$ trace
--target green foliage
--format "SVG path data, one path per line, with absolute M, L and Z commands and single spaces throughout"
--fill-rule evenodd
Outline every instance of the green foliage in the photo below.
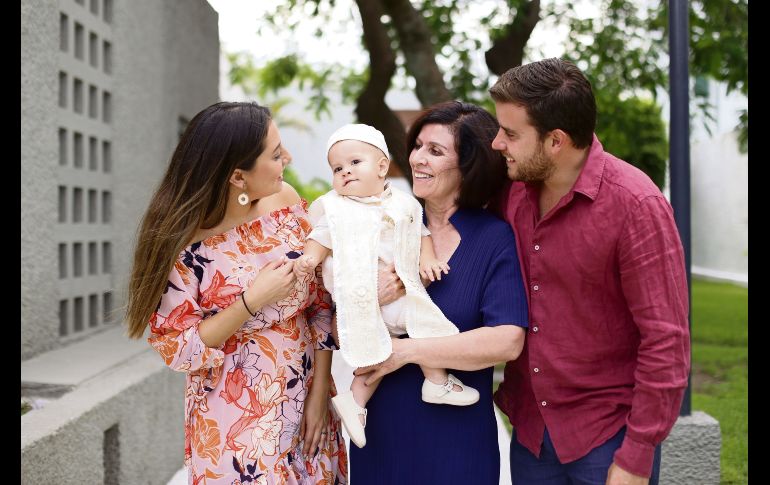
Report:
M 479 81 L 483 78 L 473 64 L 471 54 L 473 50 L 479 50 L 481 44 L 476 40 L 471 38 L 468 32 L 455 29 L 455 19 L 461 14 L 459 2 L 455 0 L 450 2 L 436 2 L 426 1 L 419 4 L 419 9 L 431 33 L 438 64 L 446 67 L 444 77 L 448 88 L 453 94 L 455 98 L 471 101 L 480 91 Z
M 728 92 L 739 91 L 744 95 L 748 95 L 748 0 L 696 0 L 691 2 L 689 14 L 691 61 L 691 75 L 696 76 L 703 75 L 726 83 Z M 660 2 L 660 19 L 666 18 L 668 2 Z
M 424 1 L 416 3 L 432 34 L 432 40 L 435 48 L 437 63 L 444 71 L 444 81 L 455 99 L 481 104 L 489 97 L 487 91 L 492 84 L 486 66 L 479 63 L 479 53 L 487 49 L 491 29 L 503 29 L 506 24 L 502 23 L 512 17 L 512 11 L 506 7 L 509 2 L 517 6 L 522 0 L 498 1 L 490 5 L 492 11 L 480 21 L 483 28 L 478 30 L 457 28 L 457 21 L 468 15 L 470 1 L 448 0 L 442 2 L 438 1 Z
M 295 188 L 301 197 L 305 199 L 308 203 L 312 203 L 315 199 L 331 190 L 331 185 L 326 181 L 316 177 L 305 183 L 300 180 L 298 175 L 290 168 L 288 167 L 284 169 L 283 177 L 285 182 Z
M 245 56 L 229 56 L 231 67 L 231 82 L 238 85 L 243 73 L 247 73 L 246 77 L 262 95 L 269 92 L 276 93 L 295 81 L 300 89 L 308 88 L 310 92 L 305 109 L 313 112 L 317 121 L 324 115 L 330 115 L 330 92 L 341 92 L 343 102 L 353 104 L 362 90 L 368 78 L 368 69 L 356 70 L 343 61 L 330 64 L 302 60 L 295 54 L 287 54 L 258 67 Z M 332 21 L 332 12 L 335 7 L 335 0 L 286 0 L 276 6 L 274 10 L 263 18 L 266 22 L 259 24 L 258 33 L 267 28 L 277 31 L 295 31 L 301 23 L 311 22 L 315 25 L 314 32 L 315 37 L 322 37 L 325 29 Z M 268 71 L 275 70 L 279 71 L 274 74 Z M 351 17 L 347 23 L 353 22 Z M 277 65 L 272 64 L 277 61 Z
M 652 13 L 639 6 L 639 1 L 627 0 L 608 0 L 603 2 L 602 14 L 595 18 L 582 19 L 573 14 L 568 14 L 568 24 L 570 28 L 565 54 L 579 66 L 590 78 L 595 91 L 619 94 L 624 92 L 638 95 L 643 92 L 650 93 L 654 98 L 656 87 L 667 87 L 667 45 L 662 32 L 651 30 L 649 26 Z
M 690 3 L 689 15 L 690 39 L 690 74 L 694 77 L 703 76 L 726 83 L 728 93 L 737 91 L 748 97 L 748 0 L 695 0 Z M 748 110 L 744 109 L 741 113 L 737 127 L 740 151 L 745 154 L 748 150 Z M 668 2 L 660 2 L 655 24 L 664 27 L 668 13 Z M 699 104 L 709 104 L 705 100 Z
M 602 0 L 595 18 L 581 18 L 572 0 L 552 0 L 541 4 L 540 21 L 552 28 L 567 26 L 569 34 L 565 46 L 565 56 L 575 62 L 589 77 L 596 93 L 599 110 L 598 134 L 608 150 L 644 170 L 658 186 L 662 186 L 668 149 L 665 125 L 652 119 L 655 113 L 660 117 L 660 108 L 656 102 L 657 92 L 668 87 L 668 2 L 639 2 L 635 0 Z M 493 0 L 484 5 L 488 15 L 477 18 L 478 28 L 468 28 L 468 19 L 479 12 L 472 0 L 412 0 L 430 30 L 437 62 L 443 72 L 446 85 L 456 99 L 477 103 L 492 111 L 487 91 L 493 81 L 483 61 L 483 53 L 493 41 L 505 35 L 527 0 Z M 693 0 L 690 4 L 691 57 L 690 72 L 692 78 L 705 77 L 726 82 L 729 89 L 748 94 L 747 43 L 748 0 Z M 318 117 L 329 113 L 329 92 L 341 91 L 344 102 L 354 104 L 368 79 L 368 70 L 339 63 L 332 65 L 311 64 L 290 53 L 257 67 L 248 59 L 231 56 L 233 84 L 250 85 L 252 90 L 261 94 L 276 93 L 293 82 L 310 89 L 306 107 Z M 260 30 L 266 25 L 276 31 L 294 31 L 302 23 L 312 23 L 319 38 L 332 18 L 335 0 L 286 0 L 267 16 Z M 712 107 L 703 92 L 693 89 L 691 114 L 703 113 L 707 131 L 713 121 Z M 396 52 L 397 73 L 394 82 L 400 86 L 407 86 L 403 54 L 399 51 L 398 38 L 393 36 L 393 47 Z M 748 145 L 748 110 L 740 115 L 739 140 L 741 149 L 745 151 Z M 346 30 L 357 35 L 360 20 L 349 14 Z M 385 15 L 380 20 L 393 33 L 392 19 Z
M 282 128 L 290 127 L 303 132 L 313 132 L 312 128 L 303 119 L 287 116 L 283 113 L 283 108 L 293 102 L 292 98 L 283 96 L 281 97 L 269 98 L 265 103 L 271 111 L 272 119 Z
M 227 54 L 230 65 L 229 77 L 232 84 L 240 86 L 248 94 L 256 95 L 261 98 L 276 94 L 296 81 L 300 89 L 309 88 L 311 93 L 305 109 L 314 113 L 317 120 L 324 114 L 330 116 L 328 90 L 339 87 L 342 82 L 337 72 L 344 71 L 338 66 L 331 66 L 315 67 L 303 62 L 294 54 L 283 56 L 269 61 L 259 68 L 255 66 L 251 57 L 245 54 Z
M 343 102 L 351 104 L 355 104 L 359 95 L 363 90 L 369 78 L 369 71 L 367 67 L 363 72 L 356 72 L 353 70 L 349 70 L 346 74 L 342 76 L 340 83 L 340 88 Z
M 647 174 L 660 189 L 664 186 L 668 151 L 666 129 L 661 116 L 661 108 L 655 100 L 656 88 L 667 83 L 666 60 L 661 58 L 667 51 L 662 32 L 651 32 L 649 28 L 651 13 L 630 0 L 610 0 L 604 2 L 603 12 L 607 15 L 584 19 L 568 14 L 570 29 L 567 50 L 570 59 L 584 71 L 589 79 L 596 95 L 598 116 L 596 132 L 606 150 L 637 167 Z
M 570 30 L 566 51 L 571 59 L 587 74 L 597 92 L 601 92 L 609 100 L 609 93 L 639 95 L 643 93 L 655 99 L 657 89 L 668 87 L 668 2 L 652 2 L 645 5 L 633 0 L 605 0 L 601 8 L 602 14 L 595 18 L 579 19 L 570 6 L 550 6 L 549 15 L 561 15 L 568 19 Z M 747 41 L 748 0 L 695 0 L 689 3 L 690 51 L 689 74 L 694 80 L 690 95 L 692 103 L 691 115 L 703 114 L 704 126 L 708 132 L 715 121 L 707 90 L 698 89 L 700 79 L 708 78 L 726 83 L 728 93 L 736 90 L 748 95 Z M 737 127 L 742 151 L 747 150 L 748 130 L 748 112 L 744 110 Z
M 549 15 L 563 15 L 569 19 L 570 32 L 566 50 L 570 57 L 588 76 L 596 93 L 599 117 L 597 132 L 607 150 L 642 169 L 661 188 L 664 182 L 668 149 L 665 126 L 660 121 L 660 108 L 654 105 L 658 89 L 668 87 L 668 2 L 649 3 L 647 7 L 633 0 L 605 0 L 602 9 L 603 14 L 595 18 L 581 19 L 569 12 L 572 6 L 550 7 Z M 738 90 L 747 95 L 747 0 L 696 0 L 691 2 L 690 15 L 691 44 L 690 74 L 695 80 L 691 92 L 692 114 L 701 113 L 708 133 L 714 121 L 713 110 L 708 98 L 708 90 L 698 89 L 706 78 L 727 82 L 728 91 Z M 743 110 L 738 128 L 740 148 L 745 153 L 748 146 L 748 111 Z
M 661 108 L 654 101 L 637 98 L 621 99 L 610 92 L 600 91 L 597 94 L 597 104 L 598 116 L 596 132 L 605 150 L 637 167 L 647 174 L 658 187 L 662 188 L 665 182 L 666 164 L 668 157 L 668 147 L 666 135 L 666 129 L 661 117 Z
M 693 279 L 692 288 L 693 340 L 703 344 L 726 345 L 737 347 L 746 347 L 748 343 L 748 292 L 747 288 L 727 283 L 719 283 Z
M 748 152 L 748 108 L 741 111 L 739 124 L 738 129 L 739 131 L 738 136 L 739 150 L 744 154 Z
M 740 349 L 724 346 L 707 346 L 695 345 L 693 349 L 693 361 L 707 361 L 718 356 L 729 356 L 734 358 L 729 362 L 722 361 L 722 382 L 707 387 L 701 392 L 696 389 L 692 396 L 692 409 L 704 411 L 719 421 L 721 432 L 722 442 L 720 462 L 721 474 L 720 485 L 748 485 L 748 390 L 747 353 L 746 348 Z

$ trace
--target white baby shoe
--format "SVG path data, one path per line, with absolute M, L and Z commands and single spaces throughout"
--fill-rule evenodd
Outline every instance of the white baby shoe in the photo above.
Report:
M 422 387 L 422 400 L 429 403 L 463 406 L 471 405 L 475 403 L 479 400 L 479 392 L 474 388 L 463 385 L 461 381 L 449 373 L 447 382 L 442 385 L 432 383 L 426 377 Z M 456 385 L 460 387 L 462 391 L 456 391 L 452 388 Z
M 367 409 L 359 406 L 354 400 L 352 391 L 348 391 L 344 393 L 339 394 L 331 399 L 333 407 L 340 419 L 352 442 L 360 448 L 364 447 L 366 443 L 366 439 L 364 427 L 366 422 Z M 364 418 L 364 425 L 361 424 L 359 417 L 362 414 Z

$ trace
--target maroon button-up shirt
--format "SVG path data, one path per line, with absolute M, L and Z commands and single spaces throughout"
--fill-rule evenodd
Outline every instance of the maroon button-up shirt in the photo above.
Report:
M 529 301 L 530 323 L 525 347 L 519 359 L 506 365 L 504 379 L 495 395 L 495 402 L 509 416 L 519 442 L 538 457 L 546 426 L 561 463 L 577 460 L 627 426 L 624 441 L 613 457 L 617 464 L 633 474 L 650 477 L 655 447 L 666 437 L 677 418 L 688 377 L 690 361 L 688 318 L 688 295 L 683 250 L 670 205 L 649 178 L 638 169 L 604 151 L 595 135 L 588 158 L 573 188 L 539 221 L 538 188 L 516 181 L 509 186 L 497 208 L 514 229 Z

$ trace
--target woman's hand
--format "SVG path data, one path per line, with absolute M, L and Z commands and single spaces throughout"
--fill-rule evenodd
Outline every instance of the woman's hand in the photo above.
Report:
M 314 381 L 306 396 L 300 426 L 300 435 L 303 441 L 303 454 L 308 458 L 311 453 L 315 454 L 322 440 L 327 440 L 328 400 L 329 396 L 327 384 L 325 390 L 323 385 Z
M 408 351 L 413 342 L 409 339 L 392 338 L 392 353 L 384 362 L 371 366 L 356 368 L 353 375 L 364 375 L 368 374 L 365 384 L 369 385 L 386 375 L 397 370 L 404 365 L 410 362 L 408 355 Z
M 380 306 L 386 305 L 395 301 L 406 293 L 403 283 L 398 277 L 396 273 L 394 264 L 392 263 L 385 267 L 379 268 L 378 273 L 378 302 Z
M 294 288 L 296 280 L 293 270 L 294 261 L 285 257 L 272 261 L 268 263 L 260 269 L 256 277 L 244 294 L 249 307 L 254 311 L 267 305 L 278 301 L 289 296 Z

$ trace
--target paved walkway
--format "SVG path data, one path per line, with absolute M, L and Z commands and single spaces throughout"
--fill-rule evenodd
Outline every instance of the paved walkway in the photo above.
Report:
M 509 458 L 509 450 L 510 436 L 502 420 L 506 418 L 495 408 L 498 430 L 498 440 L 500 451 L 501 472 L 500 473 L 500 485 L 510 485 Z M 332 374 L 338 390 L 348 389 L 352 379 L 352 373 L 353 369 L 346 364 L 343 359 L 339 358 L 333 359 Z M 187 485 L 187 473 L 183 466 L 166 485 Z M 346 432 L 342 431 L 345 438 L 347 446 L 349 447 L 349 439 Z

